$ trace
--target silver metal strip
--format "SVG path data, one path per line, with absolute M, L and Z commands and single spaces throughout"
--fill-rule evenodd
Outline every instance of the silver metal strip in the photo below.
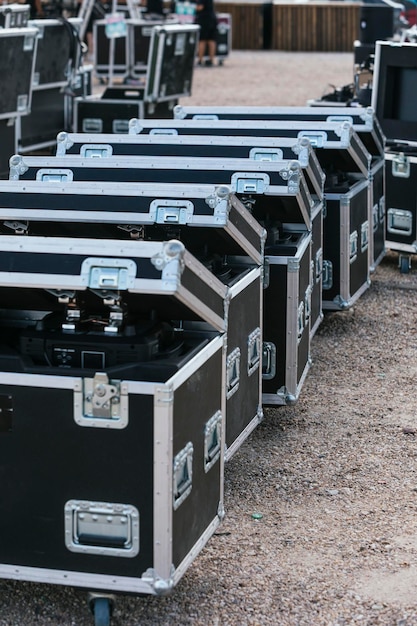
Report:
M 15 236 L 5 235 L 0 238 L 0 249 L 5 252 L 16 252 L 71 255 L 83 255 L 92 256 L 97 252 L 101 257 L 104 249 L 107 254 L 117 257 L 151 258 L 161 252 L 164 242 L 142 241 L 119 241 L 103 239 L 90 239 L 82 238 L 78 239 L 62 237 L 19 236 L 18 240 Z
M 256 280 L 259 280 L 261 276 L 261 266 L 251 269 L 251 271 L 246 274 L 237 282 L 229 288 L 230 291 L 231 299 L 235 298 L 239 294 L 243 291 L 251 284 Z
M 92 588 L 114 592 L 141 593 L 155 595 L 156 593 L 152 585 L 148 582 L 140 578 L 122 577 L 118 576 L 104 575 L 96 573 L 87 573 L 65 570 L 59 570 L 2 564 L 0 567 L 0 578 L 13 580 L 33 582 L 37 583 L 42 582 L 50 584 L 80 587 L 85 588 Z
M 172 385 L 168 382 L 165 386 L 161 385 L 156 388 L 154 406 L 154 465 L 153 469 L 154 479 L 153 523 L 154 537 L 153 555 L 154 559 L 154 569 L 158 576 L 164 580 L 169 580 L 172 573 L 172 537 L 173 531 L 172 522 L 173 500 L 173 451 L 172 447 L 173 433 L 173 411 L 174 399 Z

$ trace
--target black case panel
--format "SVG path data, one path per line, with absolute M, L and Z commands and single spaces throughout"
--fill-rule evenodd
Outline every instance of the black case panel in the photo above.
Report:
M 48 407 L 45 407 L 45 388 L 0 385 L 0 398 L 11 398 L 12 414 L 10 432 L 0 438 L 0 473 L 3 495 L 0 505 L 0 538 L 2 563 L 47 568 L 137 577 L 153 563 L 153 424 L 153 397 L 131 396 L 129 403 L 129 425 L 120 431 L 80 427 L 74 422 L 72 390 L 48 389 Z M 120 558 L 73 553 L 66 549 L 64 531 L 64 503 L 72 499 L 130 504 L 136 506 L 140 513 L 140 552 L 136 558 Z

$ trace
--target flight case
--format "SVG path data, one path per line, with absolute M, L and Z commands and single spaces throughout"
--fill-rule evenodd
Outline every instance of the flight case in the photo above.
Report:
M 309 226 L 311 222 L 311 212 L 319 201 L 312 197 L 308 189 L 302 169 L 298 161 L 255 161 L 251 159 L 227 159 L 174 157 L 157 157 L 151 158 L 140 156 L 131 157 L 124 156 L 94 159 L 90 157 L 85 158 L 78 156 L 51 157 L 14 155 L 10 161 L 10 179 L 15 180 L 53 180 L 62 182 L 79 181 L 105 181 L 124 182 L 229 185 L 239 198 L 244 198 L 246 204 L 256 204 L 256 220 L 270 212 L 273 220 L 275 209 L 280 208 L 285 213 L 294 211 L 302 216 L 303 223 Z
M 263 417 L 261 395 L 262 291 L 262 271 L 265 231 L 228 189 L 224 187 L 185 185 L 141 185 L 105 183 L 63 183 L 57 192 L 55 183 L 40 182 L 24 185 L 19 181 L 0 188 L 0 212 L 5 219 L 2 228 L 3 232 L 17 232 L 26 220 L 26 233 L 79 237 L 84 233 L 103 238 L 159 240 L 174 236 L 219 279 L 229 287 L 229 300 L 227 350 L 226 454 L 227 460 Z M 97 201 L 99 210 L 94 210 Z
M 27 26 L 30 15 L 30 4 L 9 3 L 1 6 L 0 9 L 0 28 L 22 28 Z
M 37 28 L 23 27 L 25 28 L 8 28 L 0 29 L 0 56 L 3 60 L 0 73 L 0 83 L 8 87 L 2 90 L 0 96 L 0 119 L 8 118 L 15 116 L 27 115 L 30 111 L 31 103 L 33 79 L 37 48 Z
M 224 366 L 227 288 L 183 248 L 181 242 L 128 242 L 22 237 L 16 250 L 16 236 L 2 237 L 0 247 L 0 290 L 7 307 L 1 309 L 0 387 L 1 471 L 8 476 L 1 502 L 1 577 L 86 588 L 96 591 L 165 594 L 175 585 L 218 526 L 223 516 Z M 213 330 L 205 332 L 181 329 L 181 314 L 185 320 L 204 320 Z M 137 341 L 135 330 L 138 318 L 151 326 L 157 324 L 156 334 Z M 117 305 L 126 305 L 130 316 L 122 326 L 113 327 Z M 166 336 L 158 326 L 171 326 Z M 87 340 L 94 346 L 80 351 Z M 45 403 L 54 410 L 44 411 Z
M 71 129 L 71 109 L 68 105 L 69 92 L 71 88 L 72 79 L 79 67 L 81 56 L 81 46 L 78 36 L 78 31 L 82 22 L 79 18 L 71 18 L 67 20 L 47 18 L 28 21 L 29 26 L 35 28 L 37 33 L 37 50 L 32 85 L 32 91 L 31 107 L 29 113 L 16 121 L 16 141 L 19 152 L 26 153 L 56 146 L 56 134 L 63 130 Z
M 311 328 L 311 232 L 297 229 L 291 224 L 282 226 L 276 240 L 265 247 L 265 264 L 263 370 L 263 405 L 270 406 L 296 403 L 311 363 L 310 352 Z
M 298 160 L 305 173 L 307 183 L 311 193 L 323 198 L 325 175 L 318 161 L 314 148 L 307 138 L 287 138 L 273 137 L 198 135 L 146 135 L 129 133 L 129 136 L 116 136 L 110 133 L 69 133 L 64 131 L 57 135 L 57 156 L 63 156 L 67 154 L 79 155 L 84 157 L 91 156 L 99 158 L 122 155 L 137 156 L 194 156 L 198 157 L 251 158 L 262 161 L 287 159 Z
M 328 182 L 325 190 L 326 206 L 326 216 L 324 220 L 323 248 L 324 252 L 323 267 L 323 310 L 344 310 L 349 308 L 363 293 L 370 286 L 370 273 L 368 253 L 369 239 L 368 180 L 352 174 L 342 175 Z
M 417 44 L 409 42 L 391 42 L 377 41 L 375 48 L 375 59 L 372 98 L 372 104 L 378 116 L 382 128 L 387 138 L 385 153 L 385 168 L 386 220 L 385 243 L 388 248 L 399 253 L 399 268 L 402 273 L 408 273 L 411 268 L 411 256 L 417 252 L 416 235 L 417 212 L 416 207 L 416 190 L 413 184 L 416 159 L 417 125 L 417 117 L 414 104 L 416 94 L 417 60 Z
M 312 122 L 349 122 L 371 157 L 371 165 L 369 175 L 370 182 L 369 191 L 370 223 L 373 227 L 369 241 L 370 262 L 371 272 L 375 269 L 385 255 L 385 214 L 383 209 L 385 201 L 384 194 L 384 171 L 383 166 L 385 143 L 385 137 L 378 120 L 372 107 L 340 107 L 336 109 L 329 106 L 314 107 L 308 106 L 304 107 L 242 106 L 225 106 L 221 107 L 211 106 L 177 106 L 174 110 L 174 118 L 179 119 L 223 119 L 238 120 L 245 119 L 258 120 L 293 121 L 300 120 Z

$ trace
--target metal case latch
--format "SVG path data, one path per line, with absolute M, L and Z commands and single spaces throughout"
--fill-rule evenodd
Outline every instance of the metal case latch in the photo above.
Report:
M 102 372 L 97 372 L 93 378 L 87 378 L 83 379 L 81 389 L 75 391 L 74 398 L 74 418 L 76 423 L 81 426 L 101 428 L 106 428 L 121 429 L 126 427 L 128 423 L 128 400 L 127 387 L 120 381 L 110 381 L 106 373 Z
M 363 252 L 368 248 L 369 240 L 369 223 L 370 222 L 366 221 L 362 223 L 361 228 L 361 252 Z
M 83 284 L 90 289 L 125 290 L 132 287 L 136 277 L 137 267 L 135 261 L 128 259 L 116 259 L 96 257 L 88 257 L 83 262 L 81 268 L 81 276 Z
M 379 204 L 377 203 L 373 205 L 372 212 L 372 226 L 374 234 L 377 231 L 379 222 Z
M 106 144 L 83 144 L 80 149 L 80 156 L 84 158 L 107 158 L 113 156 L 113 146 Z
M 392 164 L 392 175 L 397 177 L 410 178 L 410 161 L 408 157 L 406 157 L 404 153 L 399 153 L 393 157 Z
M 324 131 L 311 132 L 307 131 L 302 131 L 298 134 L 298 138 L 307 138 L 310 142 L 313 147 L 318 148 L 322 148 L 327 140 L 327 133 Z
M 262 353 L 262 375 L 263 379 L 269 380 L 274 378 L 276 373 L 276 346 L 271 342 L 263 342 Z
M 277 161 L 283 159 L 283 151 L 278 148 L 252 148 L 249 154 L 249 158 L 258 161 Z
M 176 200 L 166 199 L 168 200 L 159 199 L 157 200 L 153 200 L 150 205 L 150 214 L 155 216 L 154 219 L 157 224 L 173 224 L 184 225 L 190 222 L 192 218 L 194 210 L 194 206 L 192 202 L 188 200 Z
M 321 247 L 316 253 L 314 266 L 315 266 L 314 274 L 315 282 L 317 283 L 322 279 L 323 271 L 323 251 Z
M 350 235 L 349 240 L 349 259 L 350 263 L 352 263 L 356 260 L 358 252 L 358 233 L 355 229 Z
M 82 120 L 82 133 L 103 133 L 103 120 L 99 118 L 86 118 Z
M 112 132 L 116 134 L 128 134 L 129 132 L 129 120 L 119 119 L 114 119 L 112 123 Z
M 300 341 L 304 330 L 305 322 L 305 306 L 304 301 L 301 301 L 298 307 L 297 322 L 297 336 L 298 342 Z
M 37 171 L 36 176 L 36 181 L 49 182 L 59 182 L 57 183 L 66 182 L 73 182 L 73 172 L 69 169 L 48 169 L 42 168 Z

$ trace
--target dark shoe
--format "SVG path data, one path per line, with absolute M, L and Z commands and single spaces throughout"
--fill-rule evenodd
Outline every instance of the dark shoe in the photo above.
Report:
M 205 64 L 207 68 L 208 67 L 212 67 L 214 65 L 213 61 L 209 60 L 206 60 Z
M 198 61 L 197 64 L 197 66 L 202 66 L 203 64 L 203 62 L 202 61 Z

